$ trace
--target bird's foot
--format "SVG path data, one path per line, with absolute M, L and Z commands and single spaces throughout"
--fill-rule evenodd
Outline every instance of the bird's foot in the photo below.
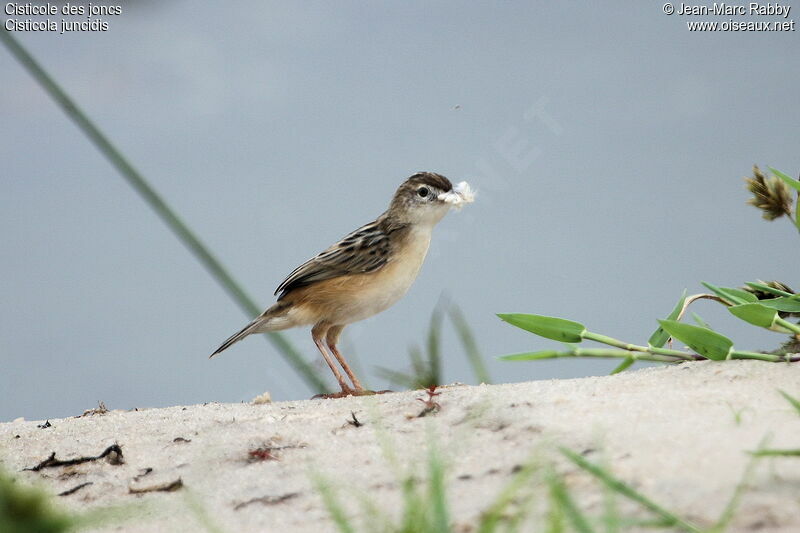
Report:
M 374 391 L 366 389 L 353 389 L 347 388 L 335 393 L 319 394 L 315 395 L 310 399 L 333 399 L 342 398 L 350 396 L 369 396 L 378 394 L 382 394 L 394 392 L 395 391 L 387 390 Z
M 357 395 L 357 391 L 349 389 L 333 393 L 322 393 L 314 395 L 311 399 L 333 399 L 342 398 L 353 395 Z

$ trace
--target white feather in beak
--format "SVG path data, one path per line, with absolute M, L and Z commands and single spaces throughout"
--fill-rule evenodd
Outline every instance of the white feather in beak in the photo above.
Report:
M 449 204 L 453 207 L 460 209 L 465 204 L 474 202 L 476 193 L 466 181 L 462 181 L 455 185 L 452 190 L 439 195 L 437 199 Z

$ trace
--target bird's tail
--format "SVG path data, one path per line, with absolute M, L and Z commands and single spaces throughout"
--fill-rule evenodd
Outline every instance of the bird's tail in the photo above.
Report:
M 211 358 L 225 350 L 237 342 L 254 333 L 260 333 L 285 329 L 294 326 L 286 315 L 286 310 L 281 302 L 279 302 L 259 316 L 238 332 L 230 337 L 208 357 Z

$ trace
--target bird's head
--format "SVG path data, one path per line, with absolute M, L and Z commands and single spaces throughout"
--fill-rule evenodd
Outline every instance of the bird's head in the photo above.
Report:
M 418 172 L 406 180 L 396 191 L 389 208 L 388 214 L 409 223 L 433 226 L 441 220 L 451 207 L 460 208 L 463 204 L 473 202 L 475 194 L 466 182 L 461 182 L 454 187 L 450 180 L 442 175 L 430 172 Z

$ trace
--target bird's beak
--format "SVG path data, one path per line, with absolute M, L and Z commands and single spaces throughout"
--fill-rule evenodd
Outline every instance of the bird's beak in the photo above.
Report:
M 454 186 L 452 190 L 439 194 L 437 198 L 441 201 L 448 204 L 456 208 L 461 208 L 465 204 L 474 202 L 476 193 L 466 181 L 462 181 Z

